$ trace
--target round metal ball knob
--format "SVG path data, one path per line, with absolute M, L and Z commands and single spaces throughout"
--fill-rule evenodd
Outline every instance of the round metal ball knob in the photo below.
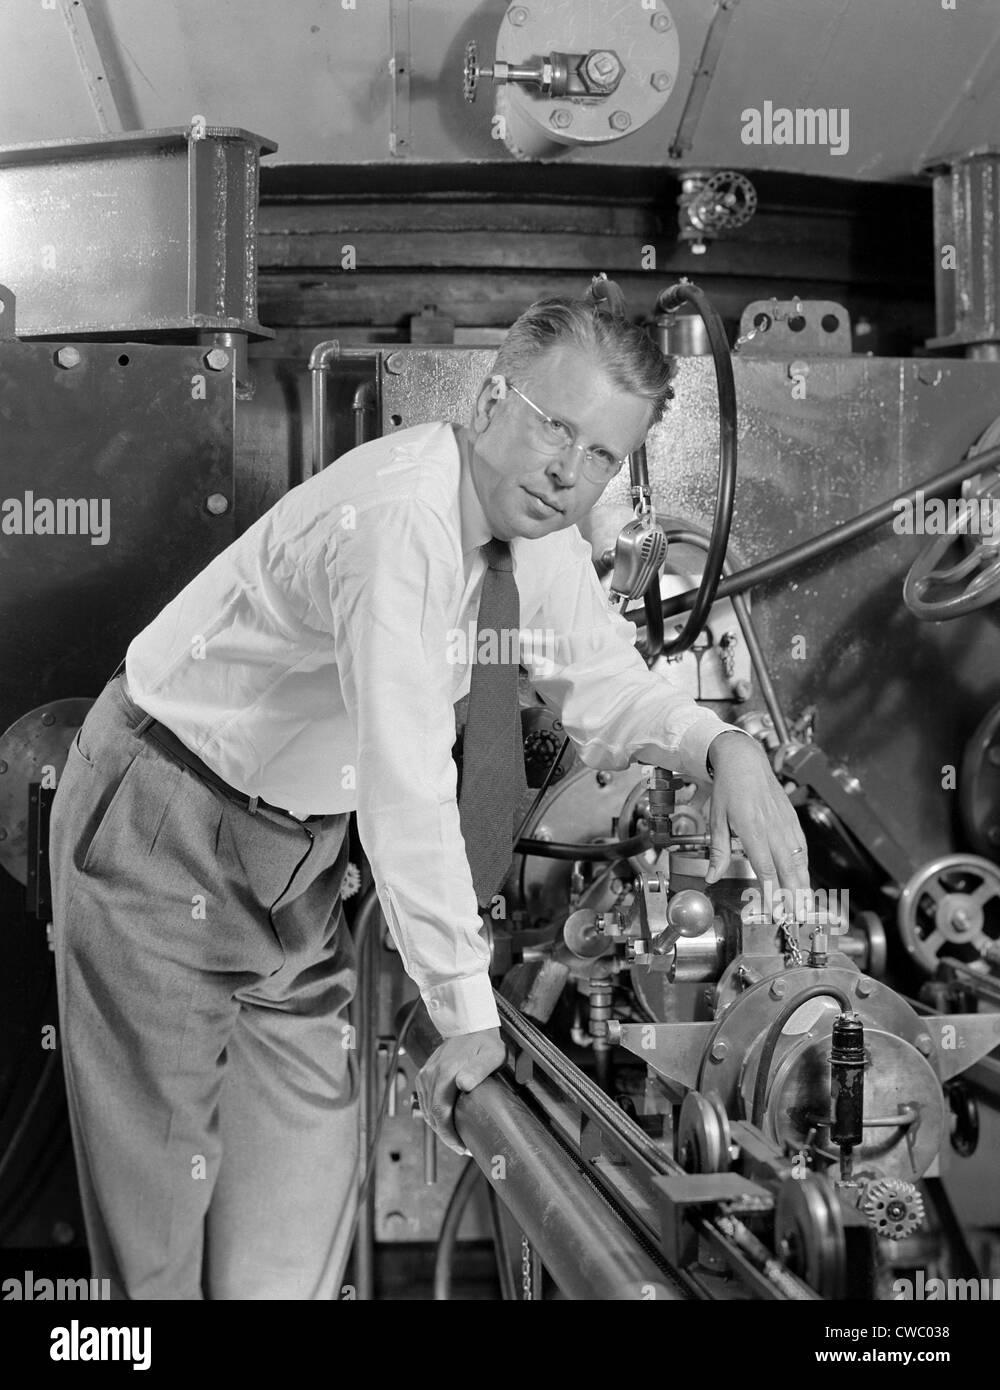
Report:
M 667 911 L 667 919 L 671 926 L 679 929 L 682 936 L 689 937 L 699 936 L 710 928 L 714 920 L 715 910 L 711 900 L 703 893 L 694 889 L 686 889 L 675 894 L 670 901 Z

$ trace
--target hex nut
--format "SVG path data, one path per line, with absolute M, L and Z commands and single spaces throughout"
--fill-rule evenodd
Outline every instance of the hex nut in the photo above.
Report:
M 221 371 L 225 369 L 229 362 L 229 354 L 225 349 L 219 348 L 212 348 L 205 356 L 204 360 L 206 365 L 213 371 Z
M 71 369 L 78 366 L 82 359 L 80 352 L 77 348 L 70 346 L 66 346 L 61 348 L 56 352 L 55 357 L 56 364 L 63 369 Z

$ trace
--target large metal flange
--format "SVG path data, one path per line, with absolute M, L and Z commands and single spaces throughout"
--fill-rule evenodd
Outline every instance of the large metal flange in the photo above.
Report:
M 689 1091 L 682 1104 L 677 1133 L 677 1157 L 683 1168 L 690 1173 L 717 1173 L 728 1171 L 731 1165 L 731 1135 L 728 1116 L 720 1099 L 715 1093 L 704 1095 L 696 1091 Z
M 778 1190 L 775 1212 L 774 1239 L 776 1252 L 793 1272 L 825 1299 L 839 1299 L 845 1297 L 846 1243 L 841 1210 L 834 1192 L 825 1180 L 812 1173 L 800 1178 L 787 1178 Z
M 908 954 L 927 973 L 934 974 L 940 965 L 951 959 L 967 965 L 977 960 L 989 959 L 1000 948 L 1000 867 L 989 860 L 976 856 L 956 854 L 939 857 L 924 866 L 903 886 L 897 905 L 897 920 L 902 941 Z

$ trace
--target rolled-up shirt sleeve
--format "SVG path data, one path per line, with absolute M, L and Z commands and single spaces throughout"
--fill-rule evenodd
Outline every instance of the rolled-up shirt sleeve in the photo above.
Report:
M 451 754 L 454 732 L 449 636 L 461 559 L 444 519 L 426 502 L 410 497 L 358 513 L 356 526 L 327 551 L 336 654 L 344 702 L 356 734 L 357 766 L 343 773 L 356 778 L 358 826 L 385 918 L 406 970 L 417 985 L 431 1017 L 443 1037 L 500 1026 L 488 973 L 489 955 L 459 823 L 456 768 Z
M 590 545 L 577 533 L 567 533 L 565 550 L 538 612 L 532 617 L 521 655 L 537 693 L 558 711 L 563 725 L 585 764 L 596 769 L 621 770 L 634 761 L 665 767 L 695 781 L 709 781 L 708 749 L 715 737 L 734 728 L 697 704 L 690 696 L 674 691 L 661 674 L 649 670 L 634 645 L 635 628 L 611 609 L 594 569 Z

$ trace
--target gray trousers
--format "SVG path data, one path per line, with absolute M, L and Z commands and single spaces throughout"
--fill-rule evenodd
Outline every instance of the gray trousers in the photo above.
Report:
M 262 807 L 254 815 L 134 731 L 143 714 L 129 698 L 120 678 L 106 685 L 73 745 L 53 803 L 50 845 L 60 1036 L 77 1167 L 94 1275 L 111 1280 L 115 1297 L 137 1299 L 331 1299 L 339 1296 L 356 1204 L 358 1079 L 353 1036 L 345 1014 L 355 986 L 354 955 L 338 892 L 347 860 L 346 813 L 302 824 Z

